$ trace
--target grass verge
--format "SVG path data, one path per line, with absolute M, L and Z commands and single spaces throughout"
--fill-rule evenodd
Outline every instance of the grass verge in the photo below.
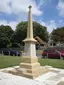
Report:
M 9 67 L 16 66 L 20 64 L 22 58 L 21 57 L 13 56 L 0 56 L 0 68 L 4 68 Z M 52 59 L 39 59 L 40 64 L 43 66 L 47 65 L 52 66 L 56 68 L 60 68 L 64 69 L 64 60 Z

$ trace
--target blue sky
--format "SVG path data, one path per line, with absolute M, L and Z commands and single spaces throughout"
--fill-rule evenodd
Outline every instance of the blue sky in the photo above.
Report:
M 42 25 L 46 26 L 49 33 L 54 29 L 52 28 L 57 29 L 55 28 L 64 26 L 64 0 L 0 0 L 0 26 L 1 24 L 6 25 L 10 25 L 14 31 L 16 29 L 16 25 L 20 22 L 23 21 L 28 20 L 28 6 L 31 5 L 32 5 L 32 13 L 33 21 L 37 21 L 38 22 Z

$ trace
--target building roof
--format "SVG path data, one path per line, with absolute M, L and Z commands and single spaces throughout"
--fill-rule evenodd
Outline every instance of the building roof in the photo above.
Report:
M 47 44 L 38 36 L 36 36 L 35 39 L 37 40 L 37 44 Z

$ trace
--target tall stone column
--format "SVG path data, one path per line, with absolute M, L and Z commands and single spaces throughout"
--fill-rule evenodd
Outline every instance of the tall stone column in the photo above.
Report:
M 25 47 L 24 51 L 26 56 L 35 57 L 36 57 L 36 52 L 35 43 L 37 42 L 33 37 L 33 26 L 32 19 L 31 6 L 29 6 L 28 19 L 28 24 L 27 33 L 27 37 L 24 41 L 25 43 Z
M 34 78 L 35 78 L 40 75 L 40 64 L 38 63 L 38 59 L 36 55 L 36 49 L 35 45 L 37 41 L 33 38 L 33 28 L 32 19 L 31 6 L 29 6 L 28 19 L 28 24 L 27 33 L 27 37 L 24 41 L 25 45 L 24 51 L 24 55 L 22 57 L 22 62 L 20 64 L 20 68 L 23 69 L 22 72 L 23 76 L 28 77 L 33 79 Z

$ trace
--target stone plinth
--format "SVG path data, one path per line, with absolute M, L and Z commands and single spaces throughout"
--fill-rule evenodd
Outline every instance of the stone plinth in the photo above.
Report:
M 26 57 L 28 56 L 22 58 L 22 62 L 20 64 L 20 68 L 24 69 L 22 73 L 23 73 L 23 76 L 30 78 L 35 78 L 40 75 L 40 63 L 38 63 L 38 61 L 37 57 Z

